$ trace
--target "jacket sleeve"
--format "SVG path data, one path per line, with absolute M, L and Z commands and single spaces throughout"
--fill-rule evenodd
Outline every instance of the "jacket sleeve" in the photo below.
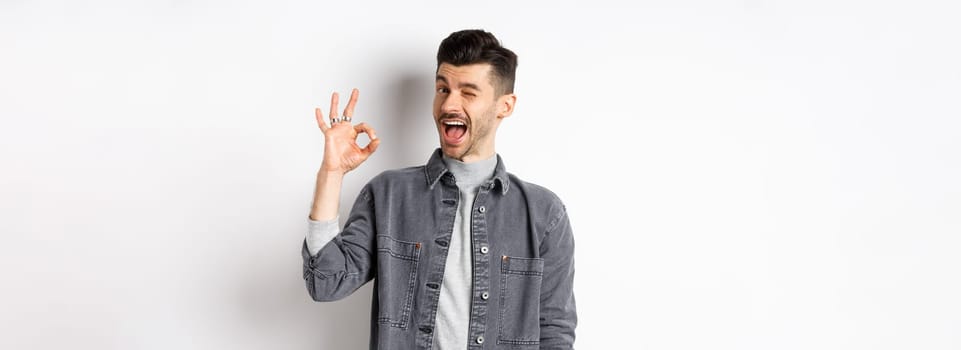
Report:
M 316 301 L 334 301 L 348 296 L 373 278 L 375 266 L 375 231 L 374 208 L 372 195 L 369 184 L 362 189 L 353 206 L 342 231 L 328 243 L 315 255 L 311 255 L 305 240 L 302 245 L 303 275 L 309 295 Z
M 566 209 L 562 209 L 551 224 L 544 240 L 541 244 L 541 256 L 544 260 L 544 270 L 541 293 L 540 306 L 540 349 L 573 349 L 577 320 L 575 302 L 573 291 L 574 263 L 574 240 Z

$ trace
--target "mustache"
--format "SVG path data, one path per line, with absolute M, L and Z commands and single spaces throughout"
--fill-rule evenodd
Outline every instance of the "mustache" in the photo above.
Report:
M 460 119 L 464 120 L 468 119 L 463 115 L 458 113 L 444 113 L 440 115 L 440 119 L 442 120 L 447 119 Z

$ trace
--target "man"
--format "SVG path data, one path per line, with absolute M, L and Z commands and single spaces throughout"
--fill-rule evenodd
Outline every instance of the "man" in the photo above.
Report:
M 371 179 L 361 190 L 344 225 L 339 229 L 338 205 L 343 177 L 373 154 L 380 142 L 373 128 L 364 123 L 350 124 L 359 91 L 353 90 L 342 117 L 338 115 L 338 94 L 332 94 L 329 127 L 319 108 L 314 112 L 326 141 L 309 222 L 309 230 L 302 249 L 304 278 L 311 297 L 317 301 L 331 301 L 345 297 L 373 278 L 375 283 L 372 305 L 370 349 L 573 349 L 577 313 L 572 288 L 574 269 L 572 232 L 564 205 L 552 192 L 507 173 L 501 157 L 495 153 L 495 133 L 502 120 L 511 115 L 516 101 L 513 89 L 517 57 L 491 34 L 480 30 L 457 31 L 442 41 L 438 50 L 433 115 L 441 144 L 424 166 L 387 171 Z M 371 142 L 363 149 L 356 143 L 359 133 L 367 133 Z

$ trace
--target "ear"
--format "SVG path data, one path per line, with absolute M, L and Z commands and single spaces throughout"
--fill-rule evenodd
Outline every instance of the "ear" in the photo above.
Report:
M 509 117 L 513 112 L 516 101 L 516 95 L 512 93 L 508 93 L 503 95 L 498 98 L 497 103 L 497 109 L 498 107 L 497 116 L 498 119 Z

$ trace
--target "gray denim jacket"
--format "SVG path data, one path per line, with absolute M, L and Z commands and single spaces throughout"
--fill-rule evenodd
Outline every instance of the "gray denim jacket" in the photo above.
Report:
M 459 195 L 455 180 L 442 161 L 442 153 L 438 148 L 425 166 L 387 171 L 373 178 L 360 192 L 341 233 L 315 256 L 310 256 L 305 243 L 302 248 L 303 274 L 309 294 L 315 301 L 331 301 L 344 298 L 372 279 L 376 281 L 373 292 L 370 349 L 431 349 L 438 301 Z M 469 329 L 469 349 L 572 349 L 575 336 L 576 312 L 572 286 L 574 274 L 574 241 L 565 208 L 557 196 L 545 188 L 525 182 L 507 173 L 499 154 L 493 180 L 480 187 L 472 207 L 473 294 Z

